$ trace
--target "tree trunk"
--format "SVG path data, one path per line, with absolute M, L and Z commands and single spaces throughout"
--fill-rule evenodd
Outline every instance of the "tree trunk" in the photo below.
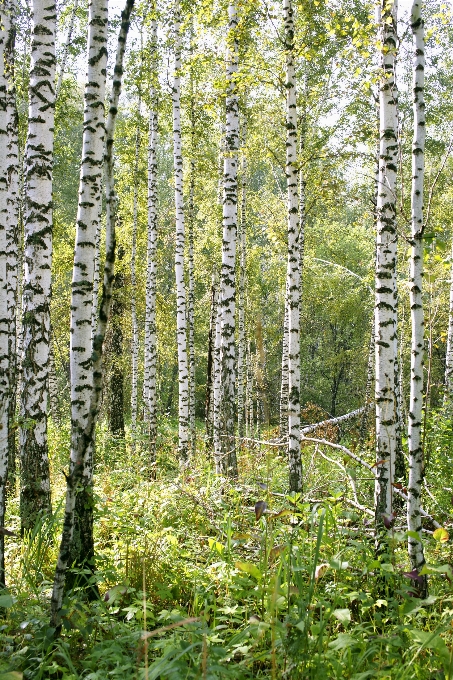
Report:
M 453 401 L 453 238 L 451 255 L 452 263 L 450 273 L 450 286 L 449 309 L 446 356 L 445 363 L 445 386 L 444 405 L 451 408 Z
M 282 341 L 282 353 L 281 376 L 279 415 L 279 435 L 282 440 L 288 439 L 288 404 L 289 384 L 288 361 L 289 322 L 288 293 L 288 287 L 286 281 L 285 294 L 284 315 Z
M 187 339 L 186 294 L 184 276 L 184 259 L 185 237 L 183 190 L 183 161 L 182 154 L 180 98 L 181 46 L 181 16 L 179 0 L 175 0 L 174 7 L 174 78 L 172 91 L 173 119 L 173 142 L 175 197 L 176 227 L 175 266 L 177 306 L 177 336 L 179 379 L 178 419 L 179 425 L 179 455 L 182 462 L 187 461 L 189 452 L 189 387 Z
M 124 438 L 125 433 L 124 410 L 124 378 L 123 355 L 123 332 L 121 324 L 125 309 L 123 298 L 124 292 L 124 273 L 121 271 L 116 273 L 113 285 L 113 297 L 111 305 L 111 323 L 110 358 L 111 362 L 110 377 L 110 388 L 108 417 L 111 434 L 118 437 Z M 124 249 L 120 247 L 118 250 L 117 260 L 120 261 L 124 258 Z
M 71 444 L 70 472 L 67 478 L 67 488 L 63 529 L 51 601 L 51 625 L 59 629 L 62 602 L 66 572 L 74 550 L 71 545 L 76 548 L 76 566 L 87 564 L 94 569 L 92 473 L 92 454 L 103 380 L 102 350 L 110 309 L 114 276 L 116 197 L 114 189 L 113 164 L 113 146 L 115 126 L 122 81 L 124 55 L 134 0 L 128 0 L 121 16 L 121 27 L 119 32 L 113 84 L 107 123 L 104 128 L 103 98 L 97 101 L 97 109 L 102 112 L 101 117 L 97 111 L 99 123 L 96 137 L 91 137 L 91 142 L 97 150 L 99 140 L 106 136 L 105 170 L 106 178 L 106 253 L 104 269 L 103 290 L 98 323 L 93 345 L 91 382 L 89 394 L 89 409 L 82 426 L 77 421 Z M 96 67 L 92 75 L 98 82 L 97 96 L 105 89 L 106 41 L 108 24 L 107 17 L 107 5 L 105 0 L 92 0 L 90 7 L 90 17 L 88 46 L 89 64 L 86 94 L 97 82 L 90 79 L 90 69 Z M 91 227 L 90 236 L 91 271 L 93 271 L 95 226 L 91 223 L 84 228 Z M 95 178 L 92 174 L 89 179 L 95 182 L 95 187 L 101 188 L 102 157 Z M 91 310 L 88 303 L 85 341 L 90 345 L 90 328 Z M 79 541 L 74 545 L 74 515 L 79 512 Z M 82 163 L 81 182 L 81 199 L 88 179 L 83 172 L 84 168 Z M 84 287 L 90 302 L 91 287 L 84 281 Z M 72 308 L 75 313 L 78 308 L 73 289 Z M 92 220 L 97 218 L 97 206 L 92 204 Z M 85 250 L 76 240 L 75 262 L 78 254 L 78 249 Z M 85 122 L 93 115 L 87 105 Z M 87 134 L 87 124 L 84 128 L 84 142 L 88 143 Z M 77 501 L 84 497 L 85 503 L 82 508 Z M 95 101 L 87 96 L 86 104 Z M 95 190 L 93 196 L 98 196 Z
M 8 221 L 9 214 L 8 177 L 7 167 L 8 157 L 8 146 L 7 127 L 8 123 L 7 106 L 7 96 L 8 82 L 6 72 L 7 65 L 5 52 L 10 30 L 10 24 L 9 7 L 4 5 L 0 9 L 0 159 L 0 587 L 5 587 L 4 527 L 9 454 L 8 437 L 8 429 L 9 404 L 11 393 L 10 378 L 9 351 L 11 322 L 9 316 L 11 312 L 8 297 L 8 242 L 11 237 Z
M 56 97 L 58 97 L 61 87 L 64 75 L 66 71 L 67 59 L 69 51 L 69 47 L 72 41 L 72 37 L 78 6 L 78 0 L 74 0 L 74 3 L 72 11 L 68 28 L 67 38 L 63 47 L 63 50 L 58 80 L 56 88 Z
M 15 429 L 10 428 L 16 417 L 17 382 L 18 368 L 17 326 L 16 322 L 17 316 L 19 285 L 19 206 L 20 192 L 19 167 L 18 114 L 16 100 L 15 73 L 15 54 L 16 20 L 18 10 L 16 0 L 10 0 L 4 5 L 5 9 L 3 16 L 6 35 L 4 59 L 8 84 L 6 94 L 6 125 L 7 141 L 6 164 L 8 182 L 7 205 L 7 223 L 6 240 L 7 316 L 9 323 L 9 342 L 8 346 L 9 366 L 9 391 L 8 434 L 8 488 L 13 490 L 15 485 L 16 461 L 17 454 Z
M 218 278 L 215 273 L 212 276 L 210 315 L 210 323 L 208 339 L 207 371 L 206 378 L 205 420 L 206 432 L 206 446 L 209 451 L 213 446 L 213 429 L 214 425 L 213 416 L 213 385 L 214 363 L 215 345 L 216 323 L 218 304 Z
M 23 345 L 21 404 L 21 419 L 23 424 L 20 429 L 21 486 L 20 506 L 21 530 L 29 530 L 34 526 L 39 512 L 51 513 L 51 503 L 47 433 L 49 348 L 50 344 L 50 311 L 53 221 L 52 200 L 52 187 L 55 95 L 54 89 L 55 73 L 55 52 L 56 8 L 54 0 L 33 0 L 33 32 L 30 71 L 28 133 L 25 154 L 25 203 L 23 313 L 22 329 Z
M 246 338 L 245 315 L 245 294 L 246 272 L 246 222 L 247 208 L 246 201 L 247 197 L 246 193 L 247 181 L 247 162 L 245 146 L 246 142 L 246 115 L 244 111 L 242 126 L 242 166 L 241 189 L 241 216 L 239 223 L 238 243 L 240 248 L 239 269 L 238 304 L 238 349 L 237 372 L 237 414 L 239 445 L 245 434 L 245 397 L 246 375 Z
M 228 34 L 226 64 L 226 80 L 227 84 L 226 105 L 225 150 L 223 176 L 223 216 L 222 261 L 220 280 L 221 335 L 220 354 L 221 384 L 222 397 L 221 401 L 222 415 L 221 455 L 225 473 L 232 477 L 237 477 L 237 466 L 235 432 L 235 393 L 236 371 L 235 326 L 236 270 L 237 210 L 237 167 L 239 140 L 239 112 L 237 87 L 235 78 L 238 68 L 237 5 L 235 1 L 231 1 L 228 6 Z
M 377 201 L 377 241 L 375 286 L 376 380 L 375 384 L 377 477 L 375 496 L 376 529 L 379 545 L 381 535 L 385 533 L 384 520 L 393 514 L 393 498 L 392 485 L 394 478 L 396 438 L 395 364 L 397 357 L 397 307 L 396 261 L 397 249 L 396 211 L 396 184 L 398 140 L 397 92 L 395 78 L 395 67 L 397 44 L 396 22 L 397 18 L 397 0 L 382 7 L 380 21 L 381 65 L 382 71 L 379 92 L 380 114 L 380 134 L 379 171 Z
M 157 21 L 154 15 L 151 20 L 150 50 L 153 69 L 151 74 L 150 97 L 148 152 L 148 213 L 147 236 L 147 264 L 146 287 L 145 322 L 144 388 L 143 386 L 146 417 L 148 421 L 149 447 L 149 464 L 150 474 L 154 474 L 156 458 L 157 414 L 156 369 L 157 369 L 156 324 L 157 263 L 156 261 L 157 243 L 157 152 L 158 122 L 158 86 L 157 77 L 158 57 L 157 34 Z
M 189 426 L 190 448 L 191 455 L 195 453 L 196 445 L 195 396 L 195 368 L 194 319 L 195 289 L 194 264 L 194 194 L 195 164 L 192 159 L 190 174 L 189 205 L 188 245 L 188 290 L 187 311 L 188 333 L 189 363 Z M 192 112 L 192 155 L 193 153 L 193 135 L 194 121 Z
M 289 486 L 291 492 L 302 492 L 302 469 L 300 445 L 300 290 L 299 207 L 297 153 L 297 114 L 294 51 L 294 21 L 292 0 L 284 0 L 284 16 L 286 67 L 286 90 L 287 94 L 286 111 L 286 162 L 285 171 L 287 183 L 288 229 L 287 290 L 288 322 L 288 438 Z
M 138 195 L 139 167 L 141 140 L 141 90 L 139 89 L 137 108 L 137 124 L 135 146 L 134 173 L 133 208 L 132 242 L 131 259 L 131 310 L 132 332 L 132 345 L 131 349 L 132 361 L 131 371 L 132 375 L 131 394 L 131 433 L 132 449 L 135 450 L 135 445 L 137 433 L 137 403 L 139 336 L 137 319 L 136 298 L 137 287 L 136 278 L 136 256 L 137 234 L 138 212 Z
M 424 317 L 422 293 L 423 277 L 423 240 L 424 222 L 423 215 L 424 181 L 425 119 L 424 85 L 425 50 L 424 23 L 421 14 L 421 0 L 414 0 L 411 13 L 411 26 L 413 34 L 414 51 L 413 62 L 413 101 L 414 133 L 412 149 L 411 235 L 410 288 L 411 322 L 411 365 L 410 398 L 408 425 L 409 468 L 407 516 L 408 530 L 417 533 L 421 540 L 416 539 L 412 536 L 408 538 L 408 551 L 412 569 L 420 573 L 425 563 L 422 540 L 421 509 L 421 490 L 423 479 L 423 449 L 421 432 L 423 405 L 424 322 Z M 419 595 L 424 599 L 427 595 L 427 577 L 423 576 L 421 582 L 415 579 L 413 583 Z

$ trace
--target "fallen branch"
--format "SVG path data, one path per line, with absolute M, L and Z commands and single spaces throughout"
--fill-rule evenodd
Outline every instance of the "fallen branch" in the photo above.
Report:
M 142 633 L 141 638 L 143 641 L 151 637 L 156 636 L 162 633 L 190 623 L 201 621 L 199 617 L 191 617 L 175 623 L 147 632 L 146 631 Z

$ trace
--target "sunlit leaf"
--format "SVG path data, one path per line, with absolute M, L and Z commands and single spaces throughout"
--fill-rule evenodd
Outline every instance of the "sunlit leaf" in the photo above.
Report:
M 335 651 L 340 651 L 348 648 L 352 646 L 357 643 L 356 639 L 350 635 L 345 633 L 340 633 L 337 638 L 328 644 L 329 648 L 333 649 Z
M 437 529 L 433 532 L 433 538 L 438 541 L 442 543 L 448 542 L 449 538 L 449 534 L 445 528 L 442 527 Z
M 321 578 L 326 572 L 329 568 L 329 564 L 327 563 L 321 563 L 316 566 L 315 573 L 315 580 L 317 580 Z
M 350 622 L 351 620 L 351 613 L 349 609 L 335 609 L 332 613 L 334 617 L 338 619 L 342 624 L 346 624 Z
M 239 570 L 249 574 L 257 579 L 261 579 L 262 575 L 260 571 L 254 564 L 247 562 L 241 562 L 239 561 L 235 563 L 235 568 Z

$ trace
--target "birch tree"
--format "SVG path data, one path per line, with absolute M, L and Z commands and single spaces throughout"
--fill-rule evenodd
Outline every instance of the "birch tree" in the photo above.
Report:
M 246 223 L 247 207 L 246 203 L 247 193 L 247 162 L 245 150 L 246 136 L 246 119 L 244 114 L 242 125 L 242 144 L 243 150 L 242 157 L 241 198 L 241 215 L 239 223 L 238 243 L 240 248 L 239 269 L 238 302 L 238 350 L 237 373 L 237 411 L 238 433 L 239 438 L 242 439 L 245 433 L 245 396 L 246 374 L 246 340 L 245 317 L 245 292 L 246 270 Z
M 450 273 L 450 285 L 449 306 L 449 310 L 447 334 L 447 343 L 445 363 L 445 388 L 444 405 L 451 407 L 453 400 L 453 241 L 452 243 L 451 257 L 452 263 Z
M 10 331 L 9 307 L 7 294 L 8 288 L 7 268 L 8 264 L 8 187 L 7 164 L 8 149 L 7 132 L 7 97 L 8 83 L 5 68 L 5 52 L 9 29 L 8 7 L 4 4 L 0 9 L 0 161 L 0 587 L 5 587 L 5 565 L 4 532 L 6 489 L 8 478 L 8 462 L 9 458 L 8 435 L 9 400 L 11 396 L 10 383 L 9 351 Z
M 74 550 L 73 542 L 75 512 L 79 512 L 79 545 L 85 552 L 76 552 L 76 564 L 94 566 L 92 475 L 94 436 L 102 390 L 103 374 L 102 353 L 113 291 L 116 238 L 115 232 L 117 200 L 114 187 L 113 158 L 114 133 L 122 84 L 123 63 L 134 0 L 127 0 L 121 16 L 121 24 L 119 32 L 108 118 L 105 124 L 103 102 L 98 101 L 98 107 L 102 109 L 98 125 L 98 138 L 91 139 L 94 145 L 105 137 L 105 152 L 96 166 L 98 182 L 102 179 L 103 160 L 105 164 L 106 233 L 106 251 L 104 267 L 102 297 L 90 365 L 92 369 L 89 409 L 82 426 L 79 421 L 71 443 L 70 471 L 66 478 L 67 483 L 63 529 L 51 600 L 51 625 L 58 629 L 61 624 L 60 616 L 67 569 Z M 87 91 L 95 86 L 95 80 L 90 81 L 90 68 L 101 63 L 101 68 L 91 74 L 97 77 L 97 96 L 101 90 L 105 93 L 106 42 L 108 23 L 108 4 L 103 0 L 92 0 L 90 5 L 88 47 L 88 68 L 86 88 L 86 104 L 95 100 L 87 97 Z M 85 341 L 91 345 L 91 310 L 89 309 L 85 325 L 87 330 Z M 92 268 L 94 263 L 95 231 L 91 223 L 91 248 Z M 99 213 L 93 200 L 91 217 L 94 221 Z M 94 115 L 86 106 L 83 122 L 90 121 L 89 114 Z M 82 163 L 81 178 L 81 190 L 87 178 L 83 174 Z M 84 497 L 85 507 L 81 509 L 77 500 Z M 91 288 L 87 286 L 87 300 L 91 299 Z M 85 135 L 88 126 L 84 126 L 84 142 L 88 141 Z M 75 264 L 77 255 L 77 243 L 76 239 Z M 74 286 L 72 300 L 74 304 Z
M 424 84 L 425 53 L 424 24 L 421 14 L 421 0 L 414 0 L 411 12 L 411 25 L 413 37 L 413 110 L 414 132 L 412 148 L 411 233 L 410 284 L 411 330 L 411 358 L 410 399 L 408 425 L 409 470 L 407 514 L 408 530 L 417 534 L 421 539 L 414 538 L 413 533 L 408 539 L 408 550 L 412 568 L 419 574 L 425 563 L 423 548 L 421 518 L 421 490 L 423 478 L 423 448 L 421 428 L 422 424 L 423 400 L 424 318 L 422 292 L 423 281 L 424 181 L 425 119 Z M 421 597 L 427 597 L 427 576 L 413 582 Z
M 223 457 L 225 472 L 232 477 L 237 477 L 237 467 L 235 435 L 235 394 L 236 372 L 235 323 L 236 271 L 237 211 L 238 196 L 237 171 L 239 140 L 239 105 L 236 80 L 238 68 L 238 38 L 237 34 L 238 16 L 237 4 L 234 0 L 228 4 L 228 25 L 226 67 L 226 81 L 227 85 L 226 104 L 225 149 L 223 172 L 223 215 L 222 260 L 220 283 L 221 333 L 220 356 L 222 400 L 222 432 L 218 454 Z
M 177 315 L 177 334 L 179 385 L 178 416 L 179 428 L 179 453 L 181 461 L 186 461 L 188 457 L 189 437 L 189 385 L 187 339 L 186 293 L 184 275 L 185 222 L 184 215 L 183 184 L 183 166 L 181 128 L 180 86 L 181 62 L 181 14 L 179 0 L 174 2 L 174 76 L 172 90 L 173 133 L 174 187 L 175 195 L 176 233 L 175 256 L 175 264 Z
M 378 532 L 383 528 L 383 519 L 392 515 L 392 483 L 394 478 L 396 439 L 395 371 L 397 336 L 397 309 L 396 266 L 397 244 L 396 215 L 396 186 L 398 139 L 397 93 L 395 75 L 395 68 L 397 45 L 397 0 L 382 5 L 380 16 L 380 66 L 381 70 L 379 90 L 380 134 L 379 168 L 377 202 L 377 235 L 375 289 L 375 361 L 376 379 L 375 383 L 377 478 L 375 493 L 376 524 Z
M 299 205 L 297 155 L 297 108 L 294 55 L 294 21 L 292 0 L 284 0 L 284 33 L 286 64 L 286 159 L 285 172 L 287 184 L 288 246 L 287 274 L 288 338 L 288 441 L 289 487 L 291 492 L 300 492 L 302 488 L 302 470 L 300 444 L 300 300 Z
M 151 471 L 155 463 L 157 424 L 157 404 L 156 381 L 157 356 L 156 313 L 157 271 L 156 253 L 157 249 L 157 145 L 158 135 L 158 92 L 157 73 L 158 55 L 156 10 L 154 4 L 150 33 L 150 45 L 152 70 L 151 74 L 148 147 L 148 213 L 147 236 L 147 265 L 146 288 L 144 377 L 144 398 L 146 414 L 148 421 L 149 445 L 149 462 Z
M 65 515 L 62 539 L 53 592 L 53 616 L 57 615 L 60 608 L 67 566 L 69 562 L 83 563 L 85 557 L 90 558 L 93 551 L 90 545 L 86 556 L 81 544 L 90 544 L 91 525 L 83 526 L 83 503 L 91 504 L 91 499 L 86 497 L 91 477 L 90 455 L 86 457 L 83 445 L 93 390 L 92 359 L 93 322 L 93 287 L 97 233 L 100 227 L 105 133 L 105 112 L 104 107 L 107 59 L 108 0 L 93 0 L 89 3 L 87 59 L 88 63 L 85 87 L 82 152 L 71 298 L 70 344 L 71 400 L 71 447 L 69 473 L 67 480 Z
M 141 90 L 139 85 L 139 90 L 137 106 L 137 123 L 135 143 L 133 199 L 133 218 L 132 235 L 131 266 L 131 309 L 132 331 L 132 345 L 131 349 L 132 359 L 131 376 L 132 380 L 131 389 L 131 429 L 132 445 L 135 450 L 136 431 L 137 425 L 137 401 L 139 337 L 136 302 L 137 293 L 136 270 L 137 235 L 138 215 L 138 187 L 139 167 L 141 140 Z
M 53 220 L 52 201 L 52 188 L 55 94 L 54 88 L 56 63 L 55 56 L 56 9 L 54 1 L 34 0 L 29 93 L 28 132 L 25 153 L 24 222 L 24 277 L 22 307 L 22 372 L 20 441 L 21 483 L 20 508 L 22 530 L 33 528 L 39 511 L 50 512 L 51 505 L 47 433 L 49 355 L 50 337 L 50 310 Z
M 17 329 L 17 317 L 19 286 L 19 204 L 20 192 L 19 169 L 18 116 L 16 101 L 15 70 L 15 47 L 17 8 L 16 0 L 10 0 L 4 4 L 4 23 L 6 35 L 4 58 L 7 82 L 6 101 L 6 116 L 7 150 L 6 163 L 8 183 L 7 202 L 8 215 L 6 237 L 6 250 L 7 302 L 9 326 L 9 382 L 10 392 L 8 421 L 9 425 L 15 420 L 16 404 L 18 364 Z M 16 438 L 10 428 L 8 432 L 9 464 L 8 475 L 12 480 L 15 469 L 16 455 Z

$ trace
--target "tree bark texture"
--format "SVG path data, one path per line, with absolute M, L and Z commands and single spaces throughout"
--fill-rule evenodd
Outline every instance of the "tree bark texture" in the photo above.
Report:
M 132 381 L 131 388 L 131 430 L 132 446 L 135 451 L 137 423 L 138 370 L 139 338 L 136 303 L 137 284 L 136 279 L 136 257 L 138 214 L 138 198 L 139 166 L 141 142 L 141 90 L 139 89 L 137 108 L 137 122 L 135 146 L 134 171 L 133 204 L 132 244 L 131 255 L 131 307 L 132 337 L 131 358 L 132 356 L 131 377 Z
M 422 432 L 423 392 L 424 334 L 424 315 L 422 293 L 423 282 L 424 176 L 425 125 L 424 78 L 425 56 L 424 23 L 421 14 L 421 0 L 414 0 L 411 12 L 411 25 L 413 36 L 413 110 L 414 132 L 412 148 L 411 234 L 410 283 L 411 327 L 411 360 L 410 399 L 408 424 L 409 469 L 407 515 L 408 530 L 419 534 L 420 540 L 408 537 L 408 550 L 412 568 L 420 573 L 425 563 L 422 540 L 421 508 L 421 493 L 423 478 L 423 453 Z M 427 596 L 427 577 L 423 576 L 421 581 L 413 581 L 419 595 L 423 598 Z
M 53 220 L 52 199 L 55 93 L 54 89 L 56 64 L 55 55 L 56 6 L 53 0 L 34 0 L 29 92 L 28 133 L 25 152 L 24 225 L 24 277 L 22 307 L 22 372 L 20 446 L 21 474 L 20 512 L 22 530 L 29 530 L 34 526 L 39 512 L 51 512 L 51 504 L 47 433 L 49 355 L 50 339 L 50 310 Z
M 247 194 L 246 190 L 247 186 L 247 162 L 245 146 L 246 142 L 246 117 L 245 112 L 242 121 L 242 147 L 241 190 L 241 213 L 239 224 L 238 242 L 240 254 L 239 260 L 238 293 L 238 349 L 237 372 L 237 417 L 239 442 L 245 435 L 245 398 L 246 376 L 246 341 L 245 308 L 246 264 L 246 238 Z
M 156 381 L 157 359 L 156 308 L 157 276 L 157 263 L 156 259 L 158 226 L 157 219 L 157 150 L 158 128 L 158 88 L 157 78 L 151 73 L 149 124 L 148 149 L 148 213 L 147 236 L 147 274 L 146 279 L 144 373 L 144 397 L 146 418 L 148 422 L 149 444 L 149 459 L 150 471 L 154 471 L 156 455 L 157 420 L 157 402 Z M 157 19 L 153 17 L 151 23 L 150 47 L 152 63 L 157 73 L 158 56 L 157 35 Z
M 177 336 L 179 379 L 178 419 L 179 425 L 179 453 L 180 459 L 183 463 L 188 459 L 189 451 L 189 382 L 187 340 L 186 295 L 184 273 L 185 225 L 183 191 L 183 167 L 181 125 L 180 91 L 181 61 L 181 13 L 179 0 L 175 0 L 174 7 L 174 77 L 172 91 L 173 129 L 174 182 L 175 194 L 176 232 L 175 259 L 175 266 L 177 309 Z
M 285 171 L 287 184 L 288 244 L 287 277 L 288 335 L 288 443 L 289 487 L 291 492 L 302 492 L 302 469 L 300 443 L 300 294 L 299 205 L 297 155 L 297 114 L 294 51 L 294 21 L 292 0 L 283 0 L 286 64 L 286 162 Z
M 397 359 L 397 295 L 396 272 L 397 241 L 396 218 L 396 186 L 398 143 L 398 118 L 395 67 L 397 47 L 397 0 L 394 3 L 382 5 L 380 15 L 381 71 L 379 93 L 380 121 L 380 141 L 377 201 L 377 236 L 375 290 L 375 358 L 376 381 L 375 385 L 377 478 L 375 493 L 376 530 L 378 535 L 385 531 L 383 522 L 386 515 L 390 516 L 393 511 L 392 503 L 393 499 L 392 485 L 394 478 L 396 443 L 396 414 L 395 363 Z
M 238 70 L 238 39 L 237 35 L 238 11 L 236 1 L 231 1 L 228 6 L 228 30 L 226 64 L 226 80 L 227 84 L 226 103 L 225 147 L 223 173 L 223 216 L 222 261 L 220 280 L 221 337 L 220 349 L 222 428 L 220 443 L 222 464 L 225 473 L 232 477 L 237 477 L 237 466 L 235 432 L 235 422 L 236 352 L 235 341 L 236 270 L 237 213 L 238 195 L 237 172 L 239 140 L 239 102 L 235 78 Z
M 5 567 L 4 534 L 2 530 L 4 528 L 9 455 L 8 434 L 9 401 L 11 397 L 10 380 L 9 350 L 10 336 L 10 310 L 8 302 L 8 242 L 9 238 L 8 209 L 8 181 L 7 164 L 8 148 L 7 127 L 8 123 L 7 108 L 7 95 L 8 85 L 5 52 L 8 39 L 10 22 L 9 7 L 4 4 L 0 8 L 0 160 L 0 587 L 5 587 Z

